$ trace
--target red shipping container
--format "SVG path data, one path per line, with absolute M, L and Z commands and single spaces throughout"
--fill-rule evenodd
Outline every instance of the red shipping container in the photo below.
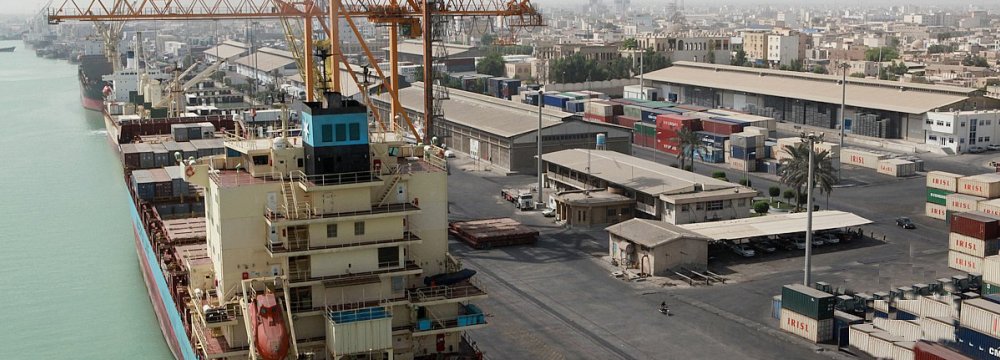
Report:
M 971 358 L 965 356 L 949 348 L 939 344 L 923 341 L 918 341 L 913 348 L 914 360 L 971 360 Z
M 657 148 L 662 151 L 668 153 L 676 155 L 680 153 L 679 145 L 679 141 L 676 139 L 677 133 L 669 130 L 658 130 L 657 137 Z
M 723 120 L 703 119 L 702 122 L 702 126 L 703 130 L 709 132 L 721 135 L 730 135 L 734 133 L 738 133 L 743 131 L 744 124 L 738 124 Z
M 588 120 L 597 121 L 607 123 L 613 123 L 614 117 L 615 116 L 601 116 L 593 114 L 586 114 L 585 113 L 584 118 Z
M 982 240 L 994 239 L 1000 236 L 1000 219 L 992 217 L 985 213 L 976 211 L 978 212 L 959 213 L 952 215 L 950 226 L 950 231 L 956 233 Z
M 633 128 L 635 123 L 640 121 L 638 119 L 629 117 L 622 115 L 618 116 L 617 117 L 617 124 L 626 127 L 630 129 Z
M 674 114 L 667 114 L 663 115 L 657 115 L 656 120 L 657 129 L 660 130 L 671 129 L 669 130 L 677 131 L 684 128 L 688 128 L 692 131 L 698 131 L 702 130 L 701 122 L 700 118 Z
M 633 144 L 645 147 L 653 147 L 655 138 L 651 136 L 641 134 L 634 131 L 633 136 Z

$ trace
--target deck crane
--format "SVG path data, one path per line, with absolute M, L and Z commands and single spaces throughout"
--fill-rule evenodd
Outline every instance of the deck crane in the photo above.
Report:
M 413 35 L 425 34 L 423 44 L 423 66 L 425 79 L 432 79 L 433 54 L 431 34 L 433 25 L 432 16 L 475 17 L 504 17 L 511 26 L 542 26 L 542 16 L 528 0 L 334 0 L 324 9 L 313 0 L 146 0 L 139 2 L 123 0 L 72 0 L 64 0 L 59 6 L 49 8 L 47 18 L 50 25 L 66 21 L 91 21 L 118 22 L 134 20 L 211 20 L 234 19 L 274 19 L 291 18 L 303 20 L 302 53 L 307 100 L 314 101 L 316 85 L 313 36 L 314 20 L 317 20 L 330 39 L 339 39 L 339 20 L 345 18 L 366 54 L 372 67 L 384 83 L 389 83 L 388 92 L 392 100 L 392 113 L 403 118 L 418 141 L 431 133 L 433 116 L 424 117 L 424 134 L 418 134 L 408 116 L 401 108 L 398 96 L 397 45 L 399 30 L 403 27 L 410 29 Z M 387 80 L 353 21 L 352 17 L 362 17 L 373 23 L 390 26 L 390 47 L 391 79 Z M 351 68 L 340 52 L 339 41 L 332 41 L 329 51 L 333 64 L 344 64 Z M 433 86 L 425 86 L 424 103 L 424 114 L 433 114 Z M 340 72 L 332 70 L 327 79 L 331 79 L 333 91 L 340 91 Z
M 169 116 L 174 117 L 178 116 L 185 111 L 184 104 L 183 94 L 193 86 L 208 78 L 218 71 L 222 64 L 234 59 L 228 58 L 213 63 L 186 81 L 182 81 L 189 74 L 201 63 L 200 61 L 193 64 L 181 74 L 177 76 L 168 84 L 163 89 L 164 95 L 160 97 L 159 101 L 153 104 L 154 108 L 169 107 Z

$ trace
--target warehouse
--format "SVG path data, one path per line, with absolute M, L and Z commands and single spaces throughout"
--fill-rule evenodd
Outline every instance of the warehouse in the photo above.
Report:
M 683 224 L 749 217 L 752 199 L 758 193 L 754 189 L 620 153 L 610 151 L 575 149 L 543 154 L 543 164 L 548 187 L 561 191 L 570 189 L 587 190 L 607 190 L 613 193 L 620 193 L 635 200 L 634 217 L 641 218 L 658 219 L 671 224 Z
M 473 46 L 449 43 L 443 44 L 435 44 L 433 50 L 434 62 L 439 63 L 444 63 L 448 72 L 476 72 L 476 58 L 486 56 L 485 52 Z M 406 62 L 414 64 L 423 64 L 423 46 L 421 40 L 406 40 L 399 43 L 397 47 L 400 62 Z M 384 48 L 386 58 L 389 58 L 389 48 Z
M 233 61 L 236 66 L 236 72 L 241 75 L 251 78 L 257 79 L 261 84 L 276 84 L 279 78 L 294 74 L 298 74 L 297 63 L 292 53 L 282 50 L 270 48 L 261 48 L 253 53 Z
M 780 121 L 834 129 L 838 128 L 840 103 L 842 98 L 841 76 L 685 62 L 677 62 L 674 66 L 645 74 L 646 81 L 651 81 L 667 101 L 692 104 L 712 108 L 727 108 L 762 116 L 772 117 Z M 934 111 L 987 109 L 1000 107 L 1000 100 L 985 97 L 979 89 L 854 78 L 848 78 L 846 97 L 846 130 L 854 134 L 873 137 L 901 139 L 921 143 L 925 142 L 927 112 Z
M 609 235 L 609 252 L 612 259 L 625 269 L 634 269 L 641 274 L 648 274 L 661 276 L 669 274 L 669 270 L 683 266 L 692 269 L 706 269 L 708 261 L 708 238 L 677 226 L 654 220 L 642 219 L 633 219 L 605 228 Z
M 220 60 L 224 60 L 246 55 L 249 51 L 249 46 L 244 43 L 231 40 L 227 40 L 202 52 L 209 63 L 213 63 Z
M 513 173 L 536 173 L 536 133 L 538 129 L 538 107 L 450 88 L 448 98 L 441 100 L 442 117 L 434 123 L 433 134 L 448 148 L 479 160 L 482 164 L 491 166 L 497 170 Z M 631 153 L 631 130 L 608 124 L 584 121 L 578 116 L 553 109 L 543 109 L 542 127 L 543 153 L 578 148 L 595 148 L 598 134 L 604 135 L 606 149 L 623 153 Z M 422 128 L 423 98 L 423 83 L 414 83 L 411 87 L 400 90 L 398 94 L 401 104 L 418 129 Z M 388 119 L 390 98 L 387 93 L 373 98 L 375 105 L 383 119 Z

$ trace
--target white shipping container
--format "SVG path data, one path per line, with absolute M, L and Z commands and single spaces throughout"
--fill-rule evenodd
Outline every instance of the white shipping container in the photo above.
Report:
M 978 196 L 991 199 L 1000 197 L 1000 173 L 988 173 L 986 174 L 964 177 L 958 180 L 957 192 L 964 194 Z
M 950 318 L 926 317 L 921 319 L 922 339 L 934 342 L 955 342 L 956 332 L 956 328 L 954 325 L 954 321 Z
M 930 171 L 927 175 L 926 187 L 950 191 L 951 192 L 957 192 L 958 180 L 962 175 L 944 172 L 942 171 Z
M 901 338 L 901 341 L 916 341 L 920 339 L 922 335 L 921 324 L 915 320 L 896 320 L 881 318 L 874 318 L 873 323 L 876 327 L 885 331 L 894 336 Z
M 833 325 L 833 319 L 817 320 L 794 312 L 784 308 L 781 308 L 781 329 L 796 335 L 807 339 L 815 343 L 827 341 L 832 339 Z
M 978 257 L 984 257 L 988 255 L 996 255 L 997 247 L 1000 239 L 983 240 L 953 232 L 949 234 L 949 249 Z
M 947 220 L 947 208 L 945 205 L 941 205 L 932 203 L 926 203 L 925 210 L 925 215 L 931 218 L 941 220 Z
M 916 164 L 910 161 L 899 159 L 888 159 L 879 161 L 877 172 L 881 174 L 897 177 L 902 177 L 913 176 L 916 171 Z
M 888 359 L 892 357 L 894 344 L 896 342 L 904 341 L 902 338 L 883 331 L 871 333 L 870 335 L 868 345 L 867 353 L 872 356 L 879 359 Z
M 981 201 L 986 200 L 985 198 L 963 194 L 956 193 L 954 194 L 950 194 L 946 196 L 947 206 L 947 211 L 966 212 L 976 211 L 978 208 L 978 203 Z
M 893 304 L 896 309 L 901 310 L 914 315 L 920 316 L 921 306 L 921 300 L 917 299 L 912 299 L 908 300 L 896 300 Z
M 889 313 L 889 305 L 887 301 L 879 299 L 880 300 L 874 300 L 873 302 L 873 306 L 875 310 L 880 311 L 884 313 Z
M 849 327 L 848 337 L 850 346 L 864 352 L 868 352 L 868 345 L 871 333 L 878 331 L 872 324 L 856 324 Z
M 947 296 L 925 296 L 921 297 L 921 308 L 920 317 L 943 317 L 958 318 L 958 300 L 954 297 L 949 295 Z
M 893 360 L 914 360 L 914 354 L 913 349 L 916 343 L 912 341 L 905 341 L 903 342 L 896 342 L 894 345 L 891 358 Z
M 960 320 L 961 325 L 995 338 L 1000 338 L 1000 305 L 984 299 L 979 298 L 977 299 L 971 299 L 963 301 Z
M 984 259 L 982 258 L 955 251 L 949 251 L 948 264 L 950 268 L 970 273 L 982 273 L 984 265 Z
M 978 210 L 985 213 L 996 216 L 1000 217 L 1000 199 L 995 199 L 991 200 L 985 200 L 978 203 Z
M 855 149 L 841 149 L 841 160 L 842 164 L 854 165 L 874 169 L 878 169 L 879 161 L 889 158 L 889 155 L 875 153 L 867 151 Z
M 1000 256 L 996 255 L 984 257 L 983 266 L 983 270 L 981 273 L 983 277 L 983 281 L 988 282 L 992 284 L 1000 284 Z

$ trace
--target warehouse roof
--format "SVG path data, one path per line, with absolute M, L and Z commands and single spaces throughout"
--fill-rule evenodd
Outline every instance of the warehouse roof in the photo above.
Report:
M 683 228 L 715 240 L 728 240 L 802 232 L 806 231 L 807 212 L 772 215 L 721 221 L 678 225 Z M 849 227 L 869 224 L 873 222 L 851 213 L 840 211 L 827 210 L 813 212 L 813 230 L 817 231 Z
M 241 42 L 230 40 L 225 40 L 223 43 L 203 51 L 203 53 L 225 59 L 244 54 L 249 50 L 249 46 Z
M 351 70 L 345 64 L 340 64 L 341 80 L 341 93 L 345 96 L 351 97 L 361 92 L 358 85 L 353 80 L 350 75 L 352 69 L 359 82 L 364 82 L 364 72 L 362 67 L 351 63 Z M 368 86 L 372 88 L 377 87 L 381 85 L 381 80 L 377 75 L 375 71 L 370 69 L 369 71 Z M 287 80 L 299 84 L 304 84 L 301 74 L 296 73 L 284 78 Z
M 468 52 L 474 49 L 474 47 L 465 45 L 448 43 L 444 44 L 435 44 L 433 50 L 433 55 L 435 58 L 448 56 L 447 57 L 454 56 Z M 423 45 L 421 41 L 407 40 L 397 44 L 397 49 L 399 53 L 417 55 L 423 55 Z M 382 49 L 388 51 L 388 46 Z
M 645 79 L 662 82 L 699 86 L 836 104 L 841 103 L 842 93 L 842 86 L 837 82 L 842 78 L 835 75 L 825 75 L 725 65 L 704 64 L 688 62 L 677 62 L 674 66 L 644 74 Z M 919 84 L 867 79 L 849 78 L 846 94 L 846 105 L 914 114 L 920 114 L 947 106 L 967 99 L 978 89 L 947 86 Z
M 473 128 L 503 137 L 511 137 L 538 130 L 538 107 L 517 102 L 455 89 L 448 89 L 448 98 L 441 100 L 445 120 Z M 423 83 L 413 83 L 411 87 L 400 89 L 398 93 L 399 99 L 404 108 L 419 113 L 423 113 Z M 543 128 L 551 127 L 559 124 L 574 115 L 549 108 L 543 108 Z M 386 103 L 392 102 L 390 96 L 385 93 L 378 95 L 377 99 Z
M 544 161 L 572 169 L 581 173 L 587 173 L 597 178 L 651 195 L 670 195 L 696 192 L 696 185 L 705 191 L 743 188 L 740 185 L 712 178 L 651 161 L 612 151 L 603 150 L 569 149 L 542 155 Z
M 641 219 L 632 219 L 607 227 L 605 230 L 612 234 L 644 246 L 650 247 L 654 247 L 681 239 L 693 239 L 706 241 L 711 240 L 699 234 L 677 226 L 657 220 Z
M 295 60 L 291 52 L 270 48 L 261 48 L 254 53 L 243 57 L 236 60 L 235 63 L 267 72 L 293 64 Z

